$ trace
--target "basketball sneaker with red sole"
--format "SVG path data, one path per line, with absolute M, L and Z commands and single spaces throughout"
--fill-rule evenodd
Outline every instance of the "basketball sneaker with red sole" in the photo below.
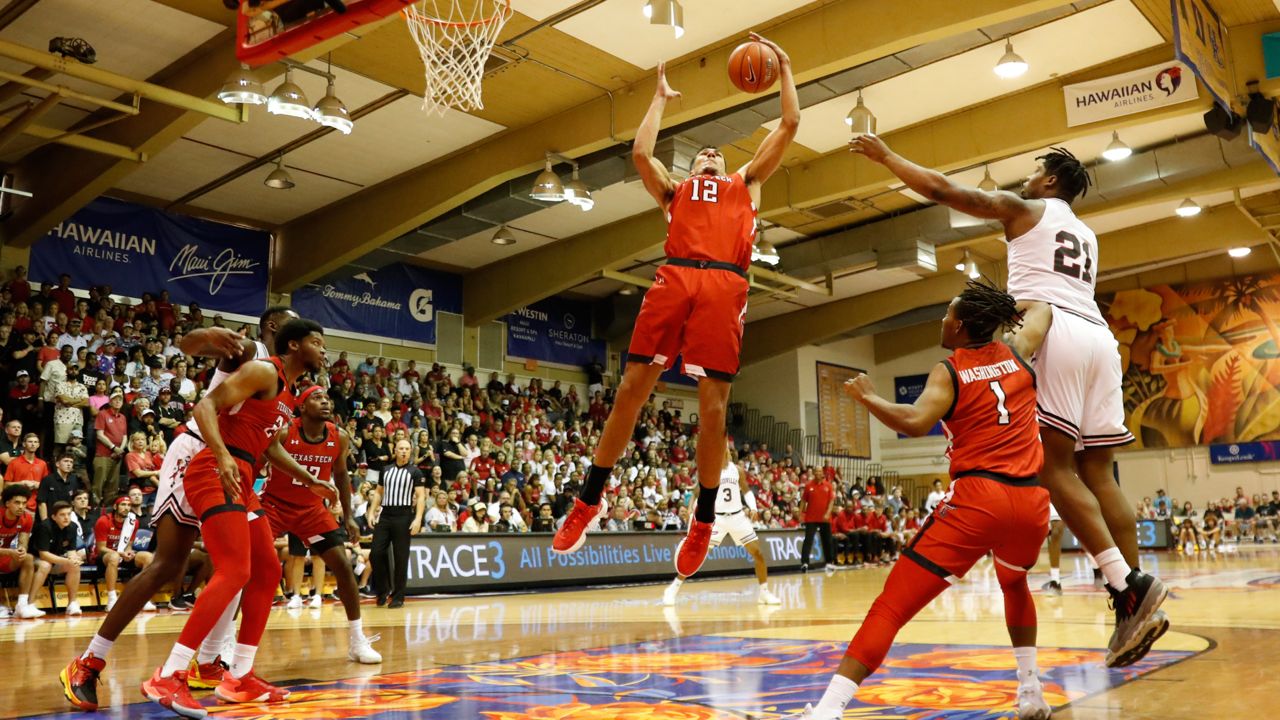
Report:
M 675 566 L 678 574 L 686 578 L 695 574 L 701 567 L 706 557 L 713 528 L 713 524 L 699 521 L 695 519 L 691 522 L 689 530 L 685 538 L 679 544 L 676 551 Z
M 272 685 L 261 679 L 251 670 L 246 675 L 237 679 L 227 672 L 222 681 L 214 690 L 214 695 L 220 700 L 227 703 L 278 703 L 287 700 L 290 694 L 289 690 Z
M 191 695 L 187 683 L 187 671 L 179 671 L 167 677 L 161 676 L 161 668 L 157 668 L 153 676 L 142 684 L 141 692 L 144 697 L 184 717 L 196 719 L 205 718 L 208 713 Z
M 59 676 L 65 696 L 69 702 L 79 709 L 92 712 L 98 709 L 97 685 L 100 681 L 100 673 L 105 667 L 105 660 L 90 654 L 84 657 L 77 657 L 62 670 Z
M 556 534 L 553 541 L 553 551 L 560 554 L 567 554 L 577 551 L 585 542 L 587 532 L 598 527 L 608 513 L 608 503 L 602 498 L 597 505 L 588 505 L 580 499 L 575 499 L 573 508 L 560 529 Z
M 187 680 L 189 687 L 195 689 L 214 689 L 223 681 L 227 670 L 227 666 L 218 655 L 211 663 L 200 663 L 193 658 L 188 671 Z

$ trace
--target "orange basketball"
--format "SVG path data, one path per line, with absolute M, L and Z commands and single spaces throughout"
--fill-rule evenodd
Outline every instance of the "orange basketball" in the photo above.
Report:
M 779 62 L 776 53 L 769 47 L 760 42 L 750 41 L 738 46 L 730 56 L 728 68 L 730 78 L 734 85 L 744 92 L 758 93 L 769 89 L 777 79 Z

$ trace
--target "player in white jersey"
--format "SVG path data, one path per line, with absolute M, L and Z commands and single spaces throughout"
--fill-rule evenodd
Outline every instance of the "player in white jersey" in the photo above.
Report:
M 168 448 L 161 468 L 152 522 L 156 532 L 156 552 L 152 564 L 130 582 L 108 613 L 86 651 L 62 670 L 60 678 L 66 698 L 79 709 L 92 711 L 97 708 L 96 683 L 107 653 L 118 636 L 157 591 L 183 574 L 199 530 L 199 522 L 182 492 L 182 476 L 188 463 L 204 446 L 192 421 Z M 251 341 L 232 331 L 217 327 L 195 330 L 185 336 L 181 350 L 188 355 L 221 358 L 208 390 L 212 390 L 244 362 L 269 356 L 276 332 L 287 321 L 298 317 L 297 313 L 284 306 L 272 306 L 260 316 L 260 342 Z M 188 681 L 195 687 L 215 687 L 220 682 L 223 666 L 216 656 L 233 628 L 238 601 L 233 603 L 202 646 Z
M 1084 165 L 1066 150 L 1055 148 L 1037 158 L 1038 164 L 1018 193 L 1002 191 L 987 192 L 954 184 L 943 174 L 918 166 L 892 152 L 878 136 L 864 135 L 851 140 L 849 149 L 883 165 L 910 188 L 928 199 L 976 217 L 1001 221 L 1008 244 L 1008 290 L 1025 314 L 1023 328 L 1009 341 L 1022 355 L 1033 355 L 1037 377 L 1038 409 L 1045 459 L 1040 477 L 1059 513 L 1101 568 L 1116 610 L 1116 624 L 1105 663 L 1110 667 L 1129 666 L 1142 658 L 1170 624 L 1159 608 L 1168 593 L 1162 582 L 1139 569 L 1135 513 L 1113 476 L 1113 449 L 1134 440 L 1125 425 L 1118 345 L 1093 298 L 1099 266 L 1097 236 L 1075 216 L 1069 203 L 1088 190 L 1089 178 Z
M 720 545 L 727 534 L 752 557 L 758 586 L 758 603 L 764 605 L 778 605 L 782 601 L 767 588 L 768 573 L 767 564 L 751 521 L 757 511 L 754 495 L 746 485 L 744 474 L 735 463 L 734 451 L 731 446 L 728 450 L 728 461 L 720 476 L 715 505 L 715 516 L 709 546 L 713 550 Z M 663 593 L 663 605 L 674 606 L 679 589 L 687 578 L 682 575 L 678 575 Z

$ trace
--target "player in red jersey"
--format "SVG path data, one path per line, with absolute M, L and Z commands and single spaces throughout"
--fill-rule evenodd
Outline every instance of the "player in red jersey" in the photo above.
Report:
M 349 660 L 374 665 L 382 660 L 363 633 L 357 580 L 349 562 L 337 521 L 316 489 L 318 480 L 321 488 L 330 488 L 335 483 L 349 537 L 358 540 L 360 532 L 351 512 L 351 483 L 347 468 L 347 458 L 351 444 L 348 434 L 331 422 L 332 402 L 322 387 L 313 384 L 299 395 L 301 417 L 291 422 L 281 445 L 296 463 L 296 470 L 290 473 L 274 465 L 262 495 L 261 503 L 276 537 L 290 533 L 299 538 L 315 557 L 320 557 L 334 573 L 340 598 L 346 611 L 349 627 Z M 300 585 L 300 571 L 294 585 L 295 589 Z
M 580 495 L 552 543 L 558 553 L 575 552 L 585 540 L 585 533 L 608 514 L 607 504 L 602 497 L 604 485 L 631 438 L 640 411 L 664 369 L 681 356 L 685 373 L 699 380 L 699 432 L 696 454 L 699 482 L 708 492 L 700 493 L 688 534 L 676 552 L 676 572 L 688 578 L 702 566 L 711 537 L 720 474 L 725 462 L 725 417 L 731 382 L 737 372 L 748 290 L 746 270 L 750 263 L 762 184 L 776 171 L 799 126 L 800 109 L 789 57 L 775 44 L 752 33 L 752 38 L 769 46 L 777 54 L 780 66 L 782 115 L 780 125 L 765 138 L 750 163 L 728 176 L 724 157 L 714 146 L 701 149 L 695 157 L 689 178 L 677 183 L 653 154 L 666 101 L 680 96 L 667 82 L 664 65 L 659 65 L 656 93 L 634 141 L 633 160 L 645 186 L 668 218 L 669 228 L 665 247 L 666 261 L 645 297 L 634 327 L 625 373 Z
M 183 575 L 199 530 L 199 521 L 182 492 L 182 477 L 189 463 L 205 446 L 193 421 L 189 421 L 169 446 L 164 459 L 152 519 L 156 539 L 154 560 L 144 571 L 130 581 L 81 655 L 69 663 L 60 674 L 64 695 L 76 708 L 94 712 L 98 707 L 96 687 L 108 655 L 115 641 L 161 587 Z M 193 330 L 184 336 L 181 348 L 186 355 L 221 358 L 208 387 L 210 392 L 246 362 L 269 357 L 277 332 L 284 323 L 299 316 L 288 307 L 270 306 L 260 316 L 258 342 L 242 337 L 234 331 L 216 327 Z M 234 617 L 239 602 L 232 603 L 206 639 L 192 664 L 187 683 L 192 687 L 213 688 L 221 682 L 225 667 L 219 654 L 234 634 Z M 268 458 L 275 462 L 287 459 L 277 443 L 268 452 Z
M 992 339 L 995 332 L 1018 325 L 1021 317 L 1012 295 L 972 281 L 951 304 L 942 325 L 942 345 L 953 353 L 932 370 L 923 393 L 914 405 L 895 404 L 877 395 L 865 374 L 846 383 L 848 392 L 889 428 L 910 436 L 923 436 L 941 419 L 951 442 L 949 453 L 952 487 L 902 553 L 853 640 L 818 706 L 805 708 L 805 718 L 831 720 L 842 717 L 859 684 L 880 666 L 901 627 L 991 550 L 1004 599 L 1006 621 L 1017 665 L 1019 718 L 1041 720 L 1050 717 L 1036 669 L 1036 612 L 1025 574 L 1035 564 L 1048 529 L 1049 492 L 1040 486 L 1037 477 L 1044 459 L 1037 425 L 1035 373 L 1010 346 Z
M 283 325 L 275 339 L 276 355 L 264 361 L 249 361 L 197 403 L 193 414 L 207 447 L 198 452 L 187 468 L 182 482 L 186 500 L 201 522 L 205 546 L 215 568 L 166 662 L 142 686 L 143 696 L 185 717 L 202 718 L 208 714 L 191 696 L 187 684 L 187 668 L 197 648 L 238 593 L 242 593 L 242 618 L 232 663 L 214 693 L 225 702 L 281 702 L 289 693 L 258 678 L 252 668 L 281 572 L 269 522 L 257 519 L 263 512 L 252 487 L 263 454 L 293 416 L 295 401 L 291 388 L 302 373 L 321 371 L 325 344 L 322 327 L 311 320 L 294 319 Z

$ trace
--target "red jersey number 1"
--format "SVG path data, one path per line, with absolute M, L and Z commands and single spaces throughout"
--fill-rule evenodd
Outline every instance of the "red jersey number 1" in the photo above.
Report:
M 695 179 L 691 184 L 692 189 L 691 200 L 696 201 L 703 201 L 713 203 L 718 203 L 718 184 L 714 179 Z

